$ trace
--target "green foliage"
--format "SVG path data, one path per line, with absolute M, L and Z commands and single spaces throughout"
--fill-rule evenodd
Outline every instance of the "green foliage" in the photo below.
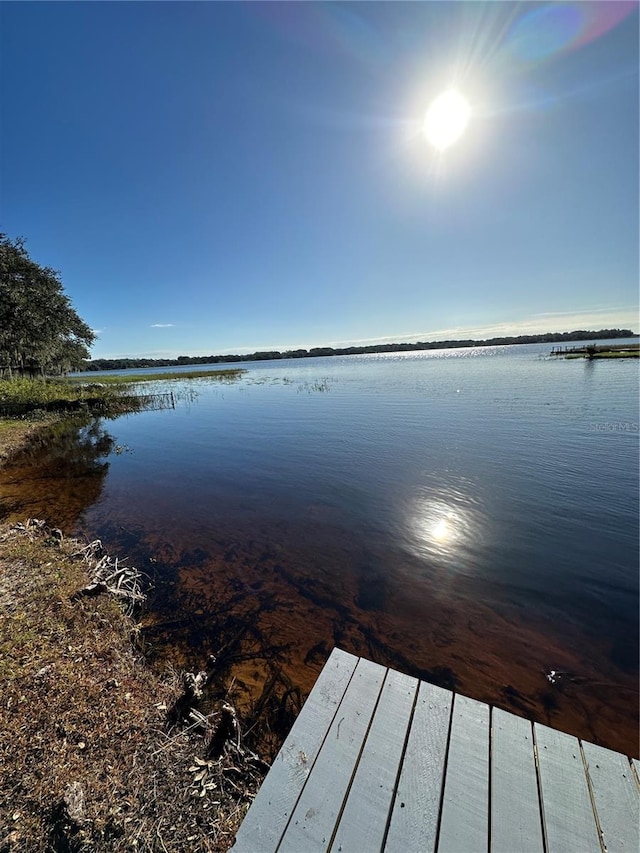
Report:
M 115 404 L 120 396 L 120 389 L 109 387 L 83 386 L 60 379 L 41 379 L 21 376 L 8 380 L 0 380 L 0 416 L 23 415 L 37 410 L 50 411 L 76 410 L 84 404 L 89 408 L 98 401 L 104 406 Z
M 94 333 L 78 315 L 64 291 L 58 272 L 48 267 L 43 267 L 31 260 L 27 252 L 22 238 L 12 239 L 0 232 L 0 375 L 34 375 L 57 374 L 80 367 L 89 354 L 89 348 L 94 340 Z
M 218 382 L 230 383 L 238 379 L 245 371 L 236 368 L 211 371 L 173 372 L 174 373 L 99 376 L 97 382 L 87 382 L 86 377 L 52 378 L 40 378 L 17 376 L 11 379 L 0 379 L 0 417 L 34 417 L 34 413 L 53 413 L 89 412 L 101 416 L 114 417 L 120 414 L 152 409 L 171 407 L 181 398 L 180 392 L 148 393 L 149 386 L 169 380 L 179 380 L 183 382 L 197 378 L 207 379 Z M 144 386 L 139 389 L 131 386 Z M 188 391 L 191 400 L 191 394 L 196 392 Z

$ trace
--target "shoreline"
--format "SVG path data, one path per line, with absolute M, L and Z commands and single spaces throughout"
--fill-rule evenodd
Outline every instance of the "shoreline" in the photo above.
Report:
M 0 417 L 0 468 L 19 451 L 26 446 L 31 437 L 51 426 L 58 419 L 53 414 L 37 420 L 20 420 Z
M 0 780 L 0 849 L 14 853 L 43 853 L 51 849 L 116 851 L 139 849 L 181 849 L 206 853 L 227 851 L 268 767 L 246 744 L 239 730 L 237 743 L 227 740 L 217 758 L 211 748 L 227 707 L 233 708 L 234 692 L 214 670 L 208 674 L 207 704 L 187 695 L 187 679 L 175 668 L 154 666 L 140 640 L 140 622 L 125 613 L 112 595 L 86 594 L 100 562 L 110 561 L 95 544 L 90 547 L 39 521 L 18 524 L 0 523 L 0 759 L 4 770 Z M 0 467 L 53 421 L 0 423 Z

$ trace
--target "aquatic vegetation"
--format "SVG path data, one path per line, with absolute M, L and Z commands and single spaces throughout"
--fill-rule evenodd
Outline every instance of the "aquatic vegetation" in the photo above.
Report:
M 62 379 L 44 379 L 21 377 L 0 380 L 0 416 L 17 417 L 39 411 L 55 412 L 88 410 L 98 404 L 103 409 L 116 404 L 121 394 L 115 389 L 93 385 L 79 385 L 70 383 Z
M 29 378 L 23 377 L 0 380 L 0 416 L 11 417 L 31 416 L 38 411 L 55 412 L 85 411 L 110 416 L 152 408 L 174 407 L 176 395 L 172 391 L 155 394 L 136 392 L 135 386 L 144 386 L 176 380 L 186 383 L 193 379 L 209 379 L 216 382 L 226 383 L 235 382 L 244 371 L 237 369 L 214 371 L 173 372 L 150 374 L 100 376 L 98 381 L 87 382 L 86 377 L 48 378 Z
M 105 385 L 126 385 L 173 380 L 186 380 L 206 378 L 218 381 L 234 381 L 247 371 L 240 369 L 228 368 L 230 369 L 212 370 L 176 371 L 170 371 L 159 373 L 118 374 L 108 375 L 100 375 L 87 387 L 93 387 Z M 68 376 L 67 382 L 74 384 L 87 382 L 87 376 Z
M 305 392 L 309 394 L 316 392 L 321 393 L 328 392 L 330 389 L 329 377 L 315 380 L 312 382 L 306 382 L 298 385 L 298 393 Z

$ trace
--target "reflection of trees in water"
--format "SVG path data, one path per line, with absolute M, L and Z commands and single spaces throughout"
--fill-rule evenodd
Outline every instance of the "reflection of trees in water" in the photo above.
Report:
M 106 430 L 102 419 L 86 418 L 65 420 L 34 436 L 28 446 L 13 458 L 0 474 L 0 488 L 2 492 L 0 503 L 0 517 L 22 519 L 26 516 L 41 517 L 69 531 L 74 526 L 80 514 L 100 497 L 109 464 L 106 458 L 115 446 L 115 438 Z

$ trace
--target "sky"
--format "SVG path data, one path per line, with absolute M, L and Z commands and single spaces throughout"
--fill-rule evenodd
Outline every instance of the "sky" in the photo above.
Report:
M 463 2 L 253 3 L 130 2 L 44 3 L 3 2 L 0 7 L 0 230 L 12 237 L 24 236 L 32 259 L 57 270 L 77 311 L 97 333 L 93 357 L 170 357 L 331 346 L 622 327 L 638 330 L 638 149 L 638 4 L 618 2 L 558 3 Z M 435 98 L 453 89 L 470 110 L 466 129 L 454 144 L 439 150 L 424 134 L 424 117 Z

